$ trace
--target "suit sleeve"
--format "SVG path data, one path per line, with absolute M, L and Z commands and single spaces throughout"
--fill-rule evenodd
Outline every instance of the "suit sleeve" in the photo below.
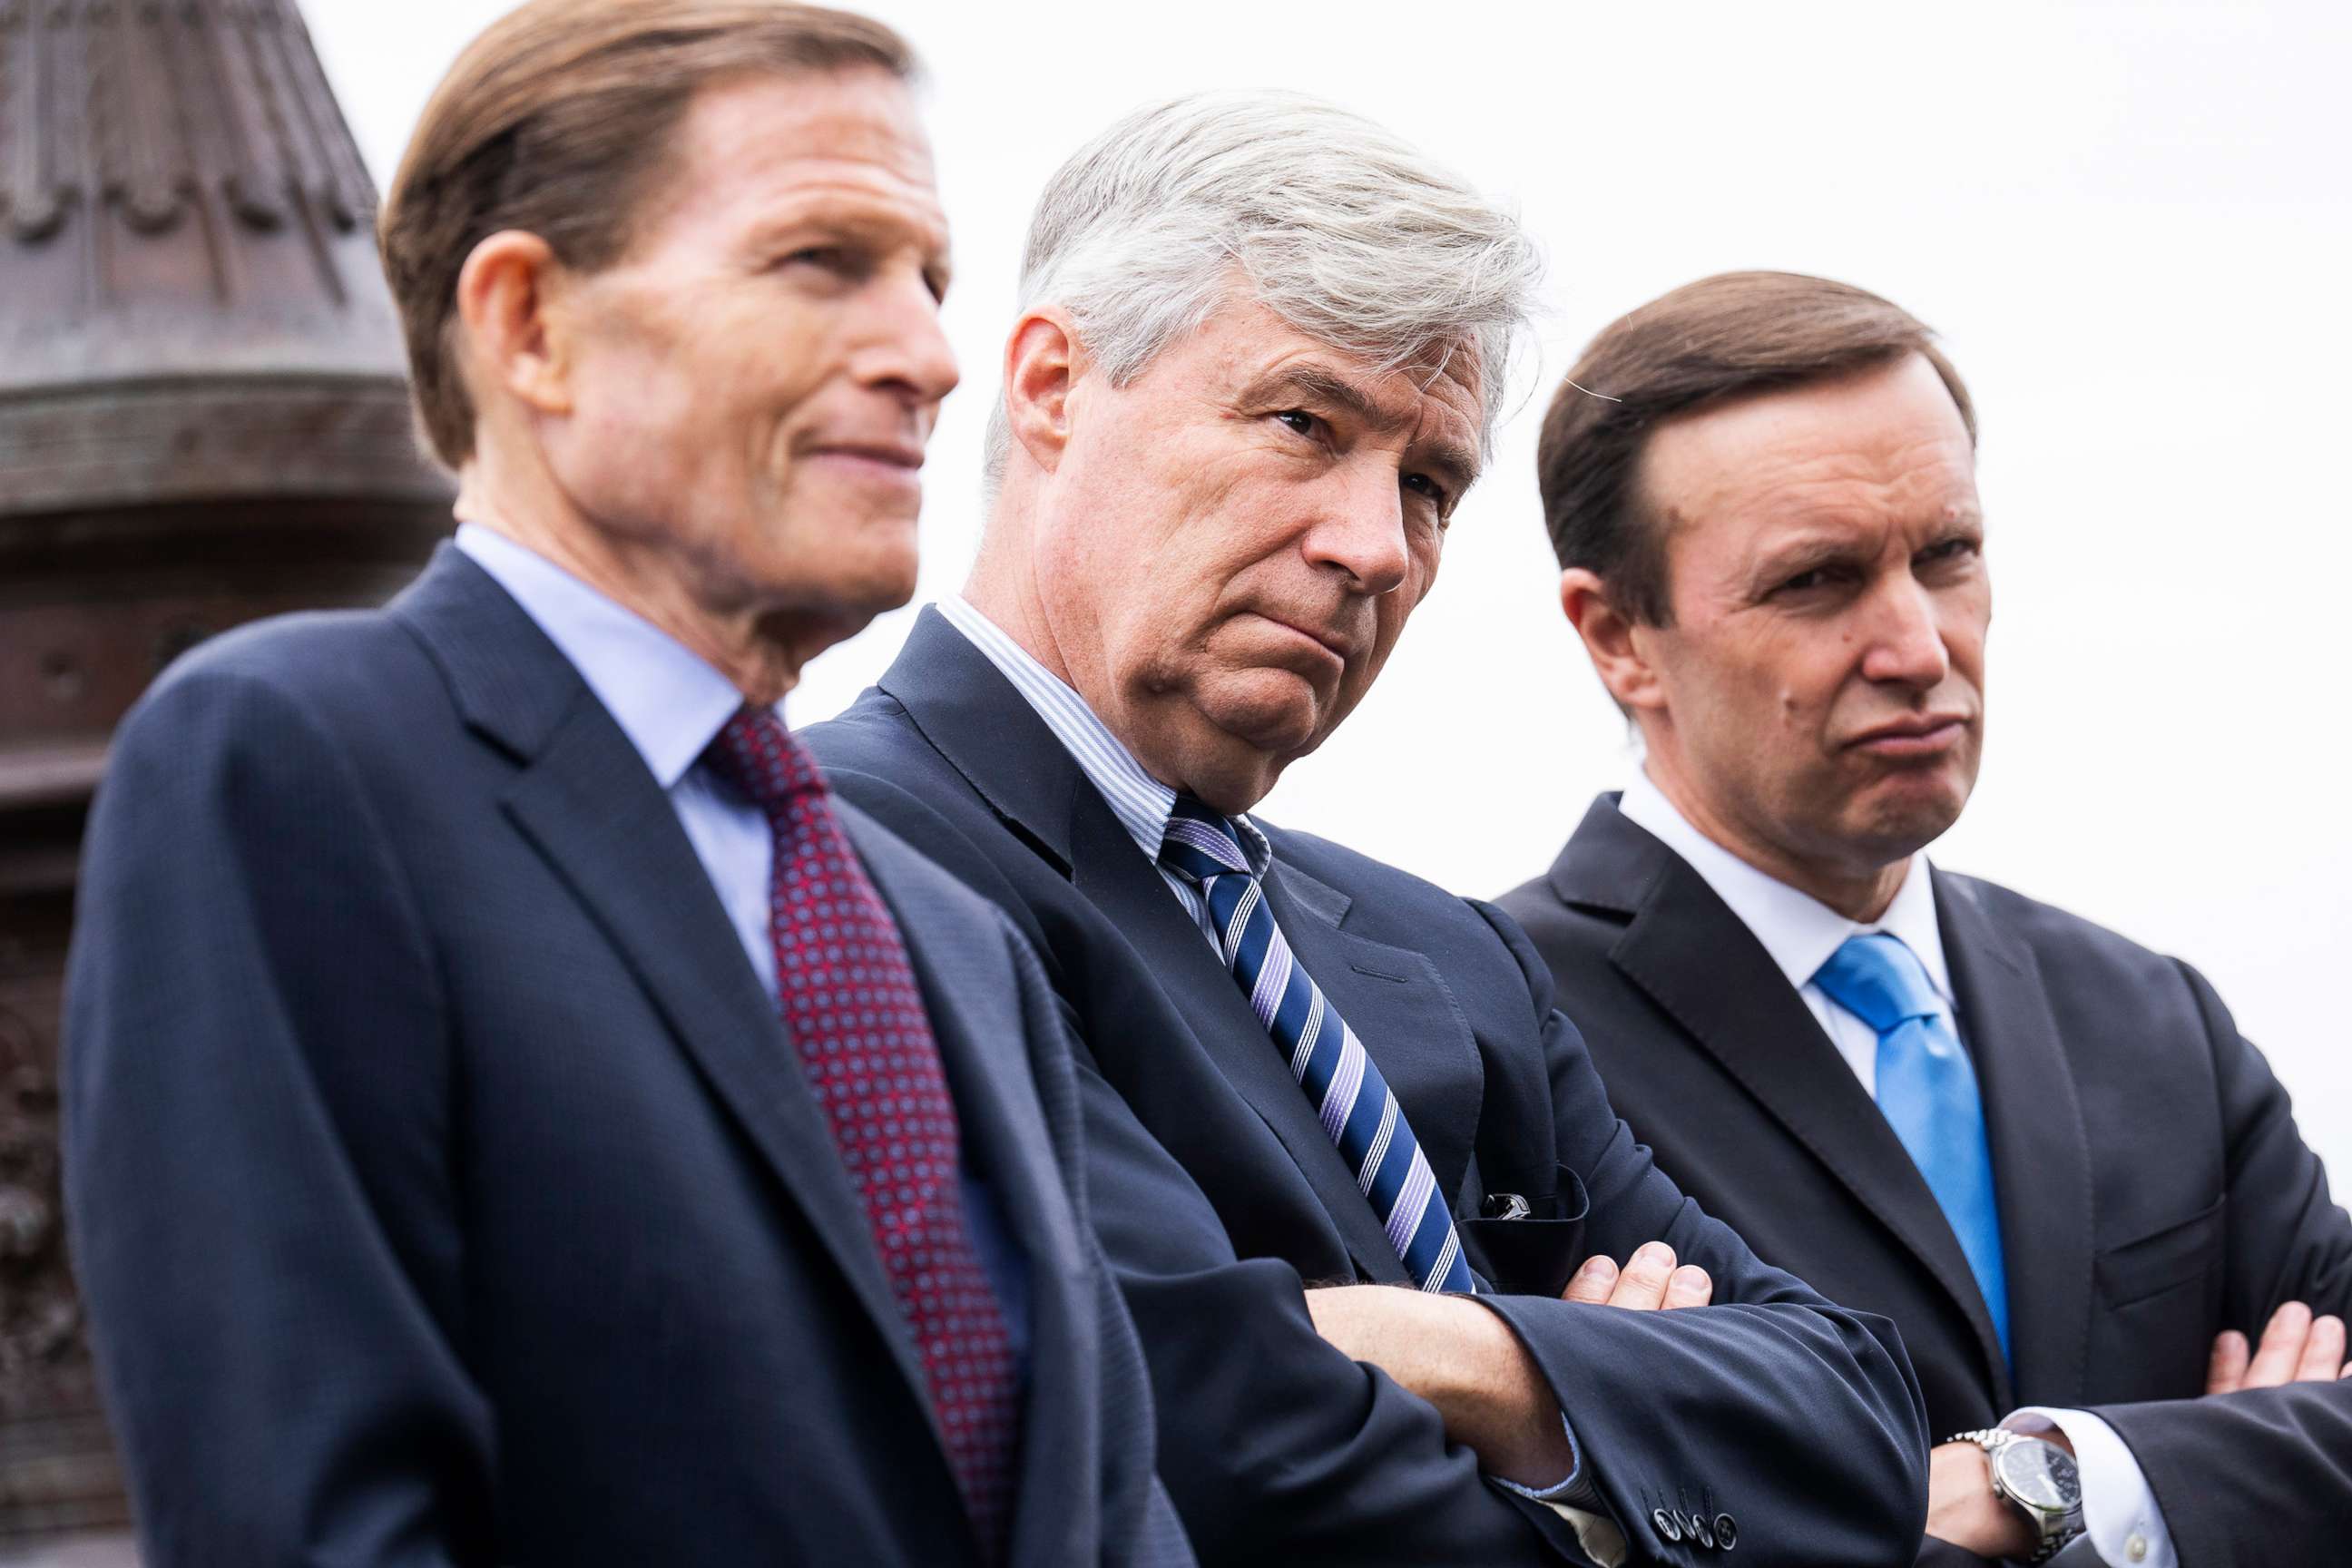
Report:
M 69 963 L 64 1103 L 69 1222 L 105 1394 L 125 1460 L 147 1563 L 155 1567 L 308 1563 L 437 1566 L 490 1560 L 490 1414 L 449 1340 L 458 1308 L 458 1247 L 447 1163 L 448 1047 L 433 962 L 401 872 L 350 765 L 320 727 L 259 677 L 209 666 L 168 678 L 121 729 L 88 834 L 79 918 Z
M 2160 1506 L 2181 1563 L 2200 1567 L 2330 1561 L 2343 1552 L 2342 1520 L 2352 1516 L 2352 1383 L 2298 1384 L 2210 1398 L 2092 1407 L 2129 1446 Z M 2352 1316 L 2352 1219 L 2332 1201 L 2322 1163 L 2298 1135 L 2286 1092 L 2202 976 L 2181 966 L 2212 1051 L 2228 1162 L 2225 1321 L 2256 1337 L 2270 1313 L 2284 1300 L 2303 1300 L 2316 1311 Z
M 1157 1472 L 1152 1396 L 1136 1331 L 1093 1229 L 1082 1147 L 1070 1150 L 1064 1172 L 1075 1215 L 1095 1259 L 1097 1340 L 1099 1349 L 1101 1558 L 1104 1568 L 1192 1568 L 1195 1561 L 1171 1500 Z M 1006 918 L 1003 928 L 1018 981 L 1038 1090 L 1050 1126 L 1080 1126 L 1067 1010 L 1048 984 L 1034 949 Z M 1072 1142 L 1083 1145 L 1082 1131 Z
M 1524 935 L 1500 912 L 1478 905 L 1526 975 L 1551 1077 L 1559 1159 L 1580 1175 L 1591 1197 L 1585 1249 L 1622 1259 L 1645 1241 L 1660 1238 L 1714 1279 L 1714 1306 L 1645 1313 L 1521 1295 L 1480 1298 L 1510 1323 L 1542 1368 L 1572 1426 L 1591 1478 L 1626 1533 L 1635 1561 L 1711 1562 L 1717 1551 L 1654 1523 L 1657 1514 L 1733 1519 L 1739 1562 L 1828 1567 L 1910 1562 L 1926 1518 L 1927 1445 L 1924 1405 L 1901 1341 L 1887 1320 L 1831 1305 L 1792 1276 L 1761 1263 L 1738 1237 L 1679 1192 L 1613 1113 L 1577 1028 L 1552 1006 L 1550 976 Z
M 1479 1563 L 1484 1568 L 1544 1568 L 1588 1563 L 1568 1522 L 1542 1503 L 1514 1498 L 1481 1477 L 1474 1454 L 1447 1443 L 1437 1410 L 1374 1368 L 1351 1361 L 1315 1332 L 1297 1270 L 1275 1258 L 1238 1259 L 1213 1205 L 1095 1067 L 1088 1043 L 1071 1029 L 1086 1145 L 1086 1194 L 1091 1219 L 1143 1351 L 1157 1419 L 1159 1471 L 1201 1562 L 1372 1564 Z M 987 856 L 930 807 L 872 773 L 834 765 L 833 781 L 887 827 L 1006 910 L 1024 934 L 1038 934 L 1018 894 Z

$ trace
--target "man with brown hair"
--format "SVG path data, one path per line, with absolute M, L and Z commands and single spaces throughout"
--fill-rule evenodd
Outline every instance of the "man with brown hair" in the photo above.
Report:
M 1864 290 L 1811 277 L 1744 272 L 1680 288 L 1606 328 L 1570 374 L 1545 421 L 1538 469 L 1567 616 L 1643 742 L 1643 767 L 1623 795 L 1599 799 L 1548 874 L 1501 900 L 1542 952 L 1623 1117 L 1683 1186 L 1759 1250 L 1839 1301 L 1895 1319 L 1919 1375 L 1935 1436 L 1927 1563 L 2047 1557 L 2126 1568 L 2334 1562 L 2352 1492 L 2352 1385 L 2337 1384 L 2352 1291 L 2352 1233 L 2268 1068 L 2195 970 L 2011 890 L 1928 866 L 1920 851 L 1957 820 L 1978 772 L 1990 592 L 1974 475 L 1976 414 L 1958 374 L 1916 318 Z
M 428 438 L 461 479 L 458 536 L 385 611 L 279 621 L 223 638 L 174 667 L 125 725 L 91 827 L 68 1009 L 68 1181 L 78 1255 L 151 1563 L 1187 1564 L 1192 1560 L 1153 1472 L 1150 1398 L 1130 1323 L 1091 1240 L 1069 1043 L 1035 957 L 1004 919 L 831 793 L 779 710 L 803 662 L 911 593 L 923 447 L 957 372 L 937 322 L 948 245 L 901 40 L 863 17 L 761 0 L 535 0 L 477 39 L 431 100 L 384 208 L 382 237 Z

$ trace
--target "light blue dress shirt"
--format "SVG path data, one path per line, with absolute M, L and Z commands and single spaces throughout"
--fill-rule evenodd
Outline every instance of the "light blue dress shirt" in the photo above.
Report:
M 744 700 L 726 677 L 656 626 L 530 549 L 483 525 L 467 522 L 456 532 L 455 546 L 494 577 L 566 658 L 629 740 L 668 799 L 771 1001 L 778 994 L 769 901 L 774 842 L 767 816 L 717 778 L 698 759 Z M 1029 1342 L 1027 1266 L 991 1189 L 971 1169 L 967 1142 L 961 1185 L 968 1226 L 1004 1311 L 1019 1373 L 1025 1382 Z

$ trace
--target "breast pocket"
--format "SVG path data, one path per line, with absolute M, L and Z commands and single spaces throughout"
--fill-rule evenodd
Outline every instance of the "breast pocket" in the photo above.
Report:
M 1525 1194 L 1530 1212 L 1517 1218 L 1492 1217 L 1459 1219 L 1456 1224 L 1474 1268 L 1501 1293 L 1559 1296 L 1581 1261 L 1589 1194 L 1574 1171 L 1558 1166 L 1550 1193 Z
M 2123 1307 L 2168 1290 L 2208 1271 L 2219 1251 L 2225 1200 L 2217 1200 L 2204 1210 L 2154 1232 L 2099 1252 L 2095 1259 L 2095 1277 L 2102 1300 L 2110 1308 Z

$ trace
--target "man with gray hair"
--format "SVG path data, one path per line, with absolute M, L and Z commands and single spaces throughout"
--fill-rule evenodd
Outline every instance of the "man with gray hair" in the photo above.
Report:
M 1618 1123 L 1534 952 L 1507 919 L 1339 847 L 1244 816 L 1361 700 L 1433 576 L 1450 515 L 1478 472 L 1540 261 L 1513 217 L 1374 124 L 1308 99 L 1253 93 L 1192 98 L 1134 113 L 1077 154 L 1049 184 L 1033 225 L 994 430 L 990 525 L 964 595 L 926 611 L 880 685 L 808 738 L 838 789 L 1005 909 L 1036 943 L 1079 1030 L 1093 1218 L 1146 1342 L 1161 1433 L 1162 1474 L 1203 1560 L 1387 1563 L 1738 1561 L 1827 1565 L 1907 1562 L 1924 1513 L 1925 1430 L 1908 1362 L 1886 1323 L 1834 1308 L 1686 1202 Z

